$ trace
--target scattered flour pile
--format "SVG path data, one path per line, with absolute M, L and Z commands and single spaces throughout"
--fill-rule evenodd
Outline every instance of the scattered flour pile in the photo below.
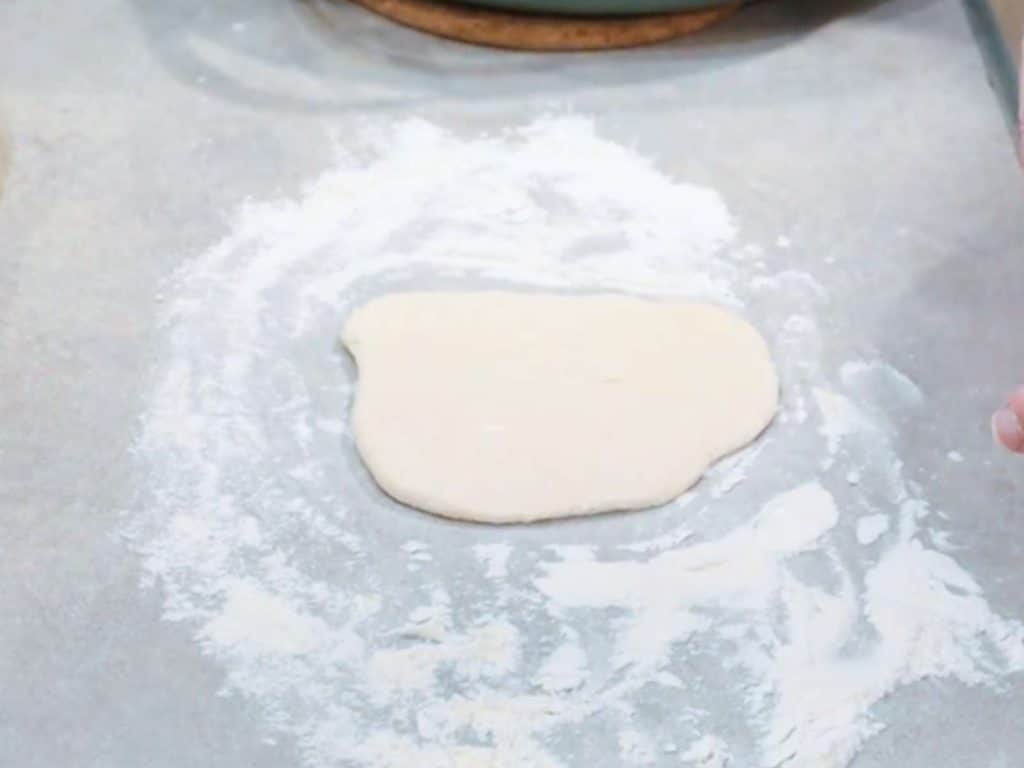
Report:
M 822 370 L 816 319 L 829 297 L 808 274 L 772 268 L 780 253 L 738 244 L 728 212 L 715 192 L 668 179 L 635 153 L 600 138 L 586 119 L 557 117 L 500 137 L 459 139 L 423 121 L 406 122 L 343 151 L 337 166 L 295 199 L 243 206 L 224 240 L 185 266 L 170 284 L 165 339 L 136 450 L 144 494 L 126 532 L 164 598 L 166 619 L 187 624 L 203 652 L 225 670 L 227 691 L 253 700 L 265 714 L 261 737 L 294 742 L 308 766 L 567 768 L 583 765 L 843 767 L 882 726 L 871 707 L 897 688 L 931 675 L 984 685 L 1024 668 L 1024 626 L 992 612 L 977 582 L 933 542 L 929 502 L 904 477 L 886 411 L 921 406 L 914 384 L 880 361 L 853 360 L 837 371 Z M 740 308 L 772 339 L 783 382 L 784 410 L 765 440 L 716 468 L 695 490 L 665 509 L 536 527 L 499 529 L 446 523 L 382 499 L 356 459 L 346 421 L 354 373 L 335 339 L 350 308 L 388 289 L 433 286 L 608 290 L 705 299 Z

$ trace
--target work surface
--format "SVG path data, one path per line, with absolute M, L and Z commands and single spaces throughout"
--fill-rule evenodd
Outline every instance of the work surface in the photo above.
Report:
M 863 4 L 765 2 L 704 36 L 659 48 L 592 55 L 543 56 L 487 51 L 431 40 L 351 7 L 270 0 L 105 3 L 7 3 L 0 11 L 0 139 L 11 146 L 0 214 L 0 766 L 145 766 L 516 765 L 839 765 L 856 752 L 855 766 L 1010 768 L 1024 751 L 1024 677 L 1015 620 L 1024 619 L 1024 463 L 992 448 L 987 417 L 1022 374 L 1024 189 L 1009 138 L 960 5 L 948 0 L 900 0 Z M 565 127 L 599 158 L 628 147 L 623 169 L 643 180 L 642 154 L 661 177 L 717 190 L 735 226 L 708 266 L 776 342 L 787 406 L 765 449 L 742 473 L 714 475 L 687 505 L 539 527 L 482 529 L 434 520 L 385 501 L 357 466 L 343 420 L 353 371 L 332 340 L 352 303 L 387 287 L 372 271 L 323 295 L 312 328 L 276 345 L 271 317 L 302 324 L 290 292 L 325 270 L 334 246 L 257 276 L 248 266 L 281 243 L 300 229 L 321 192 L 302 190 L 347 151 L 357 160 L 377 130 L 414 114 L 448 132 L 437 156 L 456 163 L 479 149 L 478 138 L 534 123 L 533 146 L 547 149 Z M 205 442 L 192 455 L 165 421 L 205 438 L 235 425 L 229 399 L 209 405 L 231 376 L 233 346 L 233 287 L 263 291 L 247 308 L 261 319 L 253 342 L 271 363 L 254 409 L 294 386 L 293 375 L 332 383 L 299 404 L 319 418 L 311 461 L 337 448 L 342 464 L 324 476 L 281 466 L 300 493 L 254 487 Z M 793 525 L 818 541 L 763 542 L 760 586 L 729 570 L 736 537 L 766 500 L 798 484 L 817 515 Z M 905 615 L 934 599 L 946 615 L 921 622 L 889 658 L 873 658 L 873 642 L 899 635 L 876 606 L 914 585 Z M 712 541 L 712 555 L 741 586 L 647 603 L 648 598 L 699 578 L 687 537 Z M 922 546 L 946 574 L 936 582 L 864 577 L 892 551 Z M 860 616 L 861 604 L 875 607 L 868 627 L 824 649 L 799 636 L 819 615 Z M 300 450 L 283 404 L 258 435 L 230 432 L 240 446 L 269 439 L 268 457 Z M 366 177 L 341 176 L 347 193 L 325 207 L 359 211 L 359 182 L 395 176 L 369 159 Z M 816 724 L 786 719 L 818 691 L 841 692 Z M 233 212 L 244 200 L 304 199 L 293 215 L 274 205 L 241 224 Z M 200 489 L 191 463 L 202 454 L 235 483 Z M 546 286 L 612 289 L 614 274 L 594 267 L 586 285 L 573 286 L 564 268 Z M 400 284 L 429 285 L 436 277 L 428 259 L 402 266 Z M 868 436 L 844 442 L 860 428 L 843 403 L 873 414 Z M 268 621 L 244 628 L 249 597 Z M 474 267 L 463 264 L 446 279 L 473 284 Z M 280 479 L 269 457 L 249 478 Z M 561 216 L 559 197 L 539 195 L 537 205 Z M 168 283 L 173 271 L 194 261 L 200 267 Z M 474 707 L 459 717 L 444 708 L 455 701 Z M 500 273 L 489 283 L 536 284 Z M 873 660 L 841 673 L 844 658 Z M 164 408 L 176 391 L 192 405 Z M 601 571 L 624 560 L 641 570 Z M 883 670 L 877 690 L 860 682 Z M 941 634 L 969 613 L 953 638 Z M 180 313 L 161 327 L 166 306 Z

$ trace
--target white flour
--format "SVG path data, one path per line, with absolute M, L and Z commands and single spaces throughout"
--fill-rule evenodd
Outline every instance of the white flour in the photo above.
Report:
M 856 536 L 859 543 L 863 545 L 867 545 L 876 541 L 889 530 L 891 522 L 888 516 L 884 514 L 873 514 L 866 515 L 857 520 Z
M 505 136 L 462 140 L 422 121 L 407 122 L 341 151 L 337 166 L 295 199 L 243 206 L 225 239 L 183 268 L 167 289 L 166 346 L 144 417 L 137 453 L 145 494 L 129 529 L 149 575 L 163 590 L 166 619 L 187 624 L 204 653 L 225 670 L 227 691 L 252 699 L 265 714 L 262 737 L 294 741 L 307 766 L 554 768 L 585 765 L 841 767 L 883 726 L 871 707 L 898 687 L 932 675 L 983 685 L 1024 668 L 1024 626 L 994 614 L 974 580 L 947 554 L 927 548 L 930 506 L 904 477 L 886 409 L 920 407 L 925 398 L 913 382 L 881 361 L 852 360 L 836 372 L 822 369 L 817 316 L 829 298 L 809 274 L 772 268 L 782 253 L 739 244 L 727 210 L 715 192 L 667 179 L 636 153 L 599 138 L 584 118 L 545 119 Z M 700 297 L 739 307 L 773 340 L 785 394 L 779 421 L 755 448 L 719 466 L 692 492 L 662 510 L 525 529 L 449 524 L 396 506 L 376 491 L 354 454 L 346 420 L 353 375 L 335 340 L 346 312 L 372 295 L 402 287 L 487 285 Z M 790 253 L 799 245 L 780 237 L 776 247 Z

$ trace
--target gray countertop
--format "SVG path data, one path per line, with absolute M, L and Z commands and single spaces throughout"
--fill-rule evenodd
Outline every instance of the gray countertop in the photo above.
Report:
M 522 124 L 545 112 L 565 110 L 592 116 L 603 137 L 641 150 L 664 173 L 720 190 L 748 241 L 771 243 L 782 232 L 795 242 L 793 266 L 815 274 L 833 296 L 822 326 L 824 360 L 836 364 L 859 352 L 880 357 L 918 383 L 928 405 L 901 425 L 896 440 L 910 482 L 924 488 L 961 546 L 956 557 L 979 582 L 993 611 L 1024 618 L 1024 463 L 992 450 L 987 421 L 995 403 L 1022 378 L 1024 186 L 1008 133 L 960 4 L 951 0 L 889 0 L 882 2 L 765 2 L 696 39 L 649 49 L 590 55 L 536 55 L 496 52 L 439 41 L 396 27 L 355 7 L 269 0 L 113 0 L 63 4 L 14 1 L 0 6 L 0 136 L 11 148 L 0 209 L 0 765 L 18 767 L 300 766 L 304 762 L 293 739 L 267 739 L 260 698 L 219 694 L 226 672 L 193 641 L 194 626 L 163 621 L 160 590 L 140 589 L 140 562 L 118 534 L 140 490 L 131 452 L 151 368 L 159 362 L 158 295 L 172 270 L 226 234 L 229 214 L 241 200 L 293 195 L 320 173 L 361 120 L 416 114 L 463 136 Z M 1001 693 L 942 680 L 917 682 L 880 703 L 887 729 L 863 747 L 855 766 L 1010 768 L 1024 751 L 1024 677 L 1003 679 Z M 963 471 L 949 472 L 948 451 L 964 455 Z

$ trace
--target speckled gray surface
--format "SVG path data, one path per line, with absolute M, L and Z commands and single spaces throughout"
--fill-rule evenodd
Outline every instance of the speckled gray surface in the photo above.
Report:
M 292 744 L 263 744 L 256 709 L 238 698 L 216 696 L 223 672 L 201 657 L 185 627 L 160 622 L 159 595 L 138 590 L 138 563 L 114 534 L 134 492 L 129 452 L 147 369 L 153 364 L 157 285 L 174 267 L 225 232 L 225 213 L 243 198 L 294 192 L 331 159 L 331 131 L 343 135 L 365 115 L 423 115 L 459 133 L 521 123 L 546 110 L 568 108 L 595 116 L 604 135 L 643 150 L 665 171 L 719 189 L 752 241 L 786 232 L 803 244 L 804 259 L 834 257 L 832 312 L 821 329 L 837 362 L 857 348 L 874 350 L 919 382 L 930 404 L 925 418 L 902 426 L 900 451 L 911 479 L 925 486 L 966 548 L 957 556 L 981 582 L 993 607 L 1006 616 L 1024 617 L 1024 464 L 992 450 L 986 421 L 993 405 L 1022 375 L 1020 343 L 1024 189 L 1005 127 L 959 4 L 945 0 L 894 0 L 860 6 L 806 2 L 758 6 L 704 37 L 660 48 L 598 55 L 541 56 L 498 53 L 430 40 L 353 8 L 256 0 L 63 4 L 14 1 L 0 7 L 0 124 L 13 150 L 0 216 L 0 766 L 299 766 Z M 918 683 L 881 704 L 890 727 L 857 758 L 857 767 L 948 765 L 1009 768 L 1024 749 L 1022 682 L 1015 678 L 1001 697 L 943 682 Z M 966 456 L 969 472 L 948 473 L 944 454 L 954 448 Z

